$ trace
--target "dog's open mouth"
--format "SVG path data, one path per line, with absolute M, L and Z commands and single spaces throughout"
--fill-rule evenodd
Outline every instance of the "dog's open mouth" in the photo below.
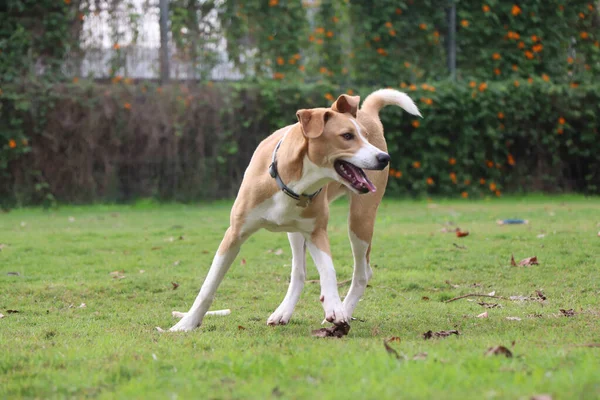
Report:
M 344 179 L 356 190 L 361 193 L 375 192 L 376 188 L 372 182 L 368 178 L 362 169 L 348 162 L 341 160 L 335 160 L 334 167 L 337 173 Z

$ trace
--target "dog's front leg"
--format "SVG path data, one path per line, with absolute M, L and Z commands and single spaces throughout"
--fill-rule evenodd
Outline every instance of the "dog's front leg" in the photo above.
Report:
M 320 299 L 323 305 L 326 320 L 337 325 L 348 323 L 344 308 L 340 299 L 337 284 L 336 274 L 331 255 L 327 233 L 325 229 L 313 232 L 312 235 L 306 235 L 307 246 L 320 275 L 321 293 Z
M 305 239 L 301 233 L 293 232 L 295 233 L 288 233 L 288 237 L 292 253 L 292 268 L 290 282 L 285 298 L 280 305 L 270 317 L 267 321 L 267 325 L 284 325 L 288 323 L 301 294 L 305 282 L 306 274 L 306 243 Z
M 238 231 L 230 227 L 227 231 L 214 258 L 207 276 L 196 299 L 190 309 L 178 323 L 168 330 L 171 331 L 190 331 L 201 325 L 204 316 L 208 310 L 213 300 L 216 290 L 239 252 L 241 246 L 243 242 L 248 236 L 242 237 Z

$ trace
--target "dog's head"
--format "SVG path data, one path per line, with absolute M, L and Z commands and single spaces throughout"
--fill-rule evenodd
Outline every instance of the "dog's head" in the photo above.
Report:
M 330 177 L 342 183 L 356 193 L 364 193 L 373 192 L 377 189 L 362 170 L 384 170 L 390 161 L 390 156 L 369 143 L 364 135 L 366 131 L 356 118 L 360 98 L 356 96 L 341 95 L 329 108 L 304 109 L 296 112 L 303 133 L 308 142 L 308 156 L 309 160 L 320 167 L 332 170 Z

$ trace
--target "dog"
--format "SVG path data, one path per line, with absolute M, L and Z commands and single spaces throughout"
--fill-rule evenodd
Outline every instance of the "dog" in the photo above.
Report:
M 287 232 L 293 258 L 290 284 L 284 299 L 266 322 L 270 325 L 284 325 L 289 322 L 304 285 L 306 274 L 306 248 L 311 255 L 318 270 L 321 289 L 320 300 L 324 310 L 325 320 L 337 325 L 348 324 L 372 274 L 370 254 L 376 214 L 387 184 L 389 156 L 379 115 L 379 110 L 388 105 L 396 105 L 413 115 L 422 116 L 413 101 L 407 94 L 391 89 L 382 89 L 369 94 L 359 111 L 360 96 L 340 95 L 330 108 L 302 109 L 296 112 L 297 123 L 277 130 L 259 144 L 252 157 L 244 176 L 230 215 L 230 223 L 199 293 L 190 309 L 169 331 L 189 331 L 199 327 L 213 300 L 216 290 L 238 254 L 243 243 L 254 233 L 262 228 L 275 232 Z M 330 202 L 345 194 L 349 195 L 349 234 L 354 260 L 354 268 L 350 290 L 342 303 L 339 295 L 334 266 L 330 250 L 327 228 Z

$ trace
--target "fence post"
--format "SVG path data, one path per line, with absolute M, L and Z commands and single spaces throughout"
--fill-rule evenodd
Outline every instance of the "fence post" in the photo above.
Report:
M 166 84 L 169 80 L 170 75 L 169 68 L 169 51 L 168 47 L 169 21 L 169 11 L 168 0 L 159 0 L 160 15 L 159 19 L 160 29 L 160 80 L 162 85 Z
M 454 0 L 449 0 L 449 8 L 447 8 L 448 29 L 447 36 L 447 64 L 450 74 L 451 79 L 454 81 L 456 80 L 456 5 Z

